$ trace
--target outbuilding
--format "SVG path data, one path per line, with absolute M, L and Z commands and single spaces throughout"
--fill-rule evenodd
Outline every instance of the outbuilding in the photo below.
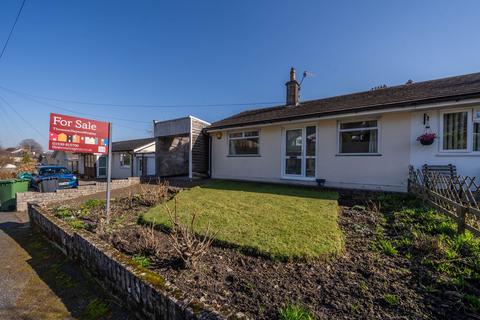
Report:
M 209 175 L 209 140 L 207 135 L 202 130 L 211 124 L 193 116 L 186 117 L 164 121 L 154 121 L 154 133 L 156 145 L 156 175 L 160 177 L 185 176 L 191 179 L 195 177 L 204 177 Z

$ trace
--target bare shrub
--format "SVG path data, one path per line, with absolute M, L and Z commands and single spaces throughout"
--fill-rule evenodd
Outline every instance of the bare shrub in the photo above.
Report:
M 151 225 L 147 227 L 142 227 L 139 236 L 139 248 L 141 252 L 145 254 L 158 256 L 161 251 L 161 243 L 159 238 L 156 234 L 154 227 L 155 225 L 155 220 Z
M 140 194 L 136 195 L 135 200 L 140 204 L 146 206 L 153 206 L 163 201 L 168 197 L 169 191 L 169 187 L 168 182 L 159 182 L 160 183 L 153 185 L 148 185 L 140 184 Z
M 211 231 L 210 222 L 208 224 L 203 236 L 200 236 L 196 231 L 195 221 L 198 216 L 197 212 L 193 212 L 190 217 L 189 223 L 184 223 L 180 221 L 177 209 L 177 204 L 175 199 L 175 204 L 173 212 L 167 205 L 166 209 L 169 215 L 171 224 L 171 229 L 169 236 L 173 247 L 183 261 L 185 268 L 195 268 L 198 261 L 202 256 L 206 254 L 216 236 L 219 233 Z

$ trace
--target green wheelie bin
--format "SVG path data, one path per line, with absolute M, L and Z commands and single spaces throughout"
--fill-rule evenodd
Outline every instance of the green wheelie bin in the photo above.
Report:
M 0 211 L 7 211 L 14 210 L 16 205 L 14 189 L 13 186 L 15 182 L 15 180 L 0 180 Z
M 12 211 L 16 209 L 16 192 L 24 192 L 28 191 L 29 180 L 13 179 L 8 180 L 0 180 L 0 211 Z

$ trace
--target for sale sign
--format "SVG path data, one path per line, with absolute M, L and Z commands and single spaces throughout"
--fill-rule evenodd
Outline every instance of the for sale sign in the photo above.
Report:
M 50 120 L 49 145 L 49 150 L 58 150 L 70 152 L 83 153 L 106 154 L 108 153 L 109 132 L 109 123 L 58 114 L 50 113 Z

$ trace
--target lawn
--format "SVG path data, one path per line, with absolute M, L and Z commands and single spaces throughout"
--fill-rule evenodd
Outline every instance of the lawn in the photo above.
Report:
M 210 221 L 212 230 L 218 231 L 217 239 L 241 248 L 254 251 L 276 259 L 288 260 L 295 259 L 325 257 L 339 252 L 342 248 L 342 235 L 337 222 L 338 216 L 338 196 L 337 192 L 321 191 L 300 187 L 254 183 L 214 180 L 206 184 L 182 191 L 176 195 L 177 211 L 182 219 L 193 212 L 198 212 L 197 224 L 199 233 L 205 230 Z M 144 220 L 169 227 L 170 221 L 166 206 L 173 210 L 175 201 L 173 199 L 168 202 L 151 209 L 143 216 Z

